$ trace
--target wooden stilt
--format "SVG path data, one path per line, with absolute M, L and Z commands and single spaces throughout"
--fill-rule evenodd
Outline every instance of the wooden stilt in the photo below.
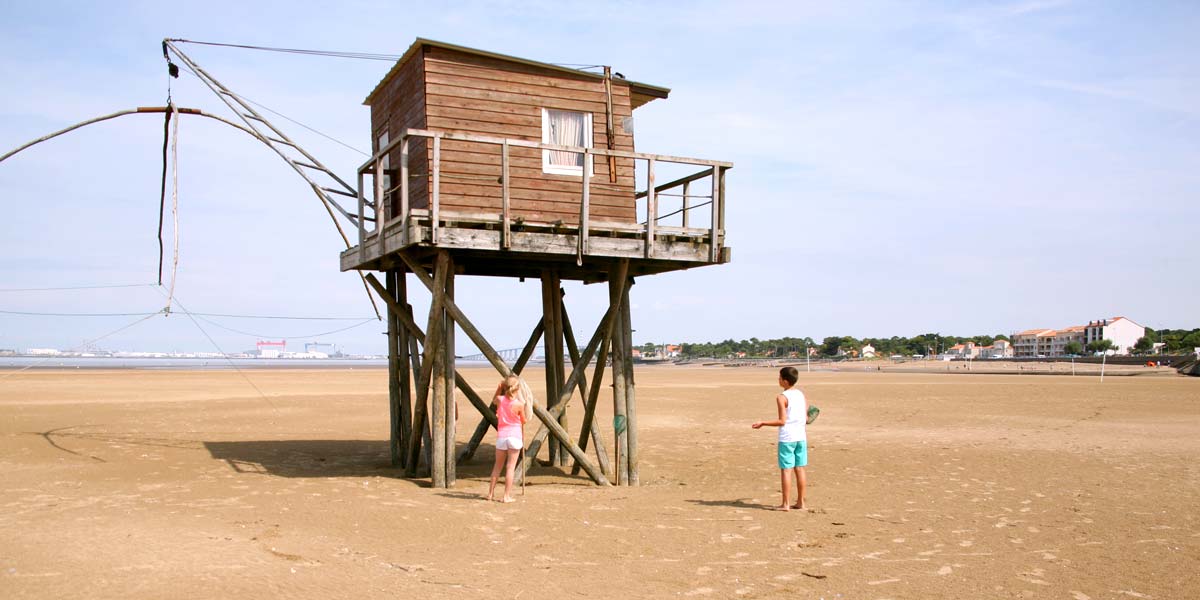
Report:
M 427 429 L 427 413 L 425 403 L 420 400 L 419 390 L 414 389 L 417 395 L 413 402 L 413 410 L 412 433 L 407 444 L 405 475 L 411 477 L 416 476 L 420 454 L 423 445 L 427 446 L 428 438 L 424 433 Z M 417 336 L 410 336 L 409 341 L 409 353 L 411 364 L 411 381 L 414 388 L 420 388 L 422 368 Z M 407 316 L 412 317 L 412 307 L 406 305 Z M 368 282 L 373 281 L 368 274 Z
M 558 424 L 556 416 L 551 414 L 540 406 L 535 404 L 534 412 L 555 439 L 564 444 L 566 450 L 582 467 L 597 485 L 611 485 L 603 473 L 589 460 L 587 456 L 570 438 L 569 433 Z M 527 456 L 523 463 L 528 464 L 530 460 Z
M 445 487 L 452 487 L 456 479 L 456 438 L 457 404 L 455 400 L 455 323 L 453 319 L 443 316 L 444 327 L 443 356 L 444 362 L 443 371 L 445 379 L 444 385 L 445 411 L 444 438 L 445 451 L 444 456 Z M 454 264 L 452 258 L 448 261 L 445 288 L 445 298 L 452 302 L 454 297 Z
M 562 339 L 558 334 L 557 321 L 557 315 L 554 298 L 559 293 L 551 270 L 542 271 L 541 283 L 542 289 L 543 316 L 545 329 L 543 338 L 544 342 L 546 405 L 547 409 L 554 409 L 558 402 L 558 387 L 559 377 L 556 372 L 557 364 L 555 357 L 555 339 Z M 557 444 L 550 444 L 548 449 L 550 464 L 556 466 L 558 449 Z M 526 451 L 527 459 L 531 462 L 536 458 L 538 449 L 531 447 Z
M 626 334 L 623 325 L 613 328 L 612 343 L 612 358 L 614 418 L 626 419 L 626 396 L 627 392 L 625 363 L 626 357 L 624 350 Z M 628 484 L 628 454 L 626 430 L 619 432 L 614 431 L 615 436 L 614 445 L 618 457 L 616 466 L 616 485 Z M 620 311 L 624 297 L 625 273 L 621 273 L 619 278 L 615 272 L 610 272 L 609 282 L 610 298 L 610 310 Z
M 588 438 L 590 437 L 596 453 L 601 470 L 608 476 L 612 475 L 611 465 L 604 446 L 599 427 L 594 417 L 605 370 L 608 360 L 611 335 L 602 341 L 597 355 L 595 371 L 593 375 L 592 384 L 585 402 L 585 410 L 580 432 L 578 444 L 582 450 L 586 451 L 588 446 Z M 572 468 L 572 475 L 578 475 L 580 467 L 577 462 Z
M 555 271 L 554 282 L 554 292 L 553 296 L 557 334 L 555 341 L 556 351 L 554 355 L 556 363 L 556 372 L 558 376 L 558 395 L 561 396 L 564 390 L 563 381 L 566 372 L 564 340 L 567 328 L 565 320 L 563 301 L 564 292 L 561 287 L 561 278 Z M 562 444 L 558 444 L 559 448 L 557 452 L 557 466 L 566 466 L 569 462 L 569 456 Z M 569 431 L 568 416 L 565 410 L 559 412 L 559 424 L 564 430 Z M 567 390 L 568 395 L 574 392 Z
M 626 436 L 628 475 L 628 485 L 634 486 L 639 485 L 638 452 L 638 436 L 634 368 L 632 357 L 632 331 L 630 292 L 634 282 L 631 277 L 625 288 L 621 309 L 621 323 L 617 326 L 622 329 L 625 337 L 624 352 L 625 360 L 624 365 L 626 373 L 625 379 L 626 389 Z
M 401 463 L 401 446 L 405 441 L 401 433 L 400 378 L 400 361 L 399 338 L 400 329 L 399 320 L 392 308 L 388 304 L 387 313 L 388 363 L 389 410 L 389 448 L 390 462 L 393 467 Z M 387 295 L 394 298 L 397 292 L 396 285 L 397 277 L 395 271 L 387 271 L 385 278 Z
M 557 421 L 558 417 L 565 411 L 580 377 L 584 374 L 587 365 L 595 354 L 602 340 L 611 329 L 619 317 L 618 307 L 610 307 L 588 344 L 581 357 L 580 365 L 575 368 L 568 379 L 563 391 L 554 407 L 545 412 L 555 419 L 554 426 L 545 425 L 539 429 L 530 443 L 526 452 L 527 456 L 524 462 L 527 466 L 532 463 L 541 445 L 552 432 L 559 430 L 564 431 Z M 568 436 L 555 436 L 555 440 L 565 445 L 569 445 L 574 448 L 579 448 Z M 579 460 L 575 452 L 569 453 Z M 588 469 L 587 465 L 583 465 L 584 470 Z M 583 455 L 585 461 L 587 455 Z
M 445 488 L 447 484 L 446 475 L 446 454 L 447 450 L 445 433 L 447 404 L 446 390 L 445 329 L 445 312 L 446 282 L 449 275 L 449 254 L 443 250 L 437 256 L 432 300 L 427 328 L 426 350 L 424 360 L 431 363 L 428 393 L 431 397 L 431 410 L 430 414 L 432 443 L 431 474 L 433 488 Z
M 389 303 L 389 314 L 395 314 L 397 330 L 397 385 L 399 393 L 400 415 L 399 458 L 399 463 L 393 463 L 397 466 L 406 464 L 407 458 L 408 440 L 412 434 L 412 411 L 410 365 L 410 332 L 401 324 L 400 313 L 412 310 L 407 304 L 407 282 L 405 270 L 394 271 L 396 279 L 396 304 Z

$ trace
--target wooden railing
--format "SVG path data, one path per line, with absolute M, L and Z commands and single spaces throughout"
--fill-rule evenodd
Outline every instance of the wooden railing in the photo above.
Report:
M 709 205 L 711 212 L 709 230 L 710 262 L 718 262 L 721 252 L 725 218 L 724 175 L 734 165 L 729 162 L 596 148 L 556 145 L 515 139 L 418 129 L 406 129 L 395 139 L 377 150 L 373 156 L 359 167 L 357 173 L 359 250 L 364 253 L 368 238 L 374 235 L 382 253 L 385 230 L 397 222 L 406 226 L 411 215 L 410 202 L 409 141 L 413 139 L 432 139 L 429 197 L 430 244 L 439 244 L 440 213 L 441 153 L 442 139 L 497 145 L 501 148 L 500 182 L 501 186 L 500 248 L 511 248 L 512 217 L 510 203 L 510 148 L 515 147 L 570 152 L 583 155 L 582 181 L 579 199 L 579 230 L 577 252 L 580 258 L 588 253 L 592 170 L 595 156 L 633 159 L 636 167 L 639 161 L 646 162 L 647 188 L 635 193 L 634 200 L 646 198 L 646 219 L 643 224 L 645 257 L 652 258 L 659 219 L 682 213 L 682 227 L 689 230 L 691 211 Z M 655 186 L 655 173 L 658 162 L 703 167 L 699 172 Z M 385 190 L 384 161 L 396 147 L 400 147 L 399 183 Z M 682 209 L 665 215 L 659 215 L 658 195 L 675 188 L 682 188 L 682 194 L 669 194 L 682 197 Z M 711 177 L 711 196 L 691 194 L 692 182 Z M 399 208 L 395 217 L 387 218 L 391 203 L 386 199 L 394 194 L 398 196 Z M 373 178 L 372 200 L 367 200 L 364 191 L 364 178 L 367 174 Z M 692 205 L 693 198 L 710 198 L 709 202 Z M 367 223 L 375 223 L 374 232 L 367 229 Z

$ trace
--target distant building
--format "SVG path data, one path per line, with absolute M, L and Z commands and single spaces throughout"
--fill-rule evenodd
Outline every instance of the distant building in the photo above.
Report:
M 1011 335 L 1014 352 L 1014 356 L 1019 358 L 1028 357 L 1049 356 L 1054 336 L 1057 332 L 1052 329 L 1031 329 Z
M 1079 344 L 1080 348 L 1085 348 L 1087 344 L 1085 340 L 1085 326 L 1073 326 L 1062 329 L 1058 329 L 1051 341 L 1051 349 L 1047 356 L 1061 356 L 1072 353 L 1066 351 L 1066 346 L 1073 342 Z
M 865 359 L 870 358 L 876 358 L 876 349 L 869 344 L 864 344 L 860 350 L 861 357 Z
M 964 343 L 956 344 L 944 352 L 944 355 L 953 359 L 973 359 L 978 357 L 980 349 L 974 342 L 969 341 Z
M 1014 352 L 1013 345 L 1008 341 L 1001 339 L 996 339 L 992 345 L 984 346 L 980 348 L 978 357 L 984 359 L 989 359 L 1010 358 L 1014 357 Z
M 278 358 L 283 355 L 286 349 L 286 340 L 281 340 L 277 342 L 265 340 L 259 340 L 256 345 L 258 356 L 260 358 Z
M 1145 335 L 1145 328 L 1123 317 L 1090 321 L 1087 325 L 1072 326 L 1060 329 L 1032 329 L 1013 334 L 1012 339 L 1013 353 L 1014 357 L 1057 357 L 1067 355 L 1066 346 L 1074 342 L 1085 348 L 1090 343 L 1104 339 L 1110 340 L 1116 347 L 1115 354 L 1126 355 L 1141 337 Z
M 37 356 L 53 356 L 62 354 L 62 352 L 56 349 L 42 348 L 29 348 L 26 352 L 27 354 Z
M 1105 339 L 1111 340 L 1116 347 L 1115 354 L 1122 355 L 1128 355 L 1130 350 L 1145 333 L 1144 327 L 1126 318 L 1118 316 L 1110 319 L 1103 319 L 1089 322 L 1084 331 L 1085 345 L 1094 341 Z

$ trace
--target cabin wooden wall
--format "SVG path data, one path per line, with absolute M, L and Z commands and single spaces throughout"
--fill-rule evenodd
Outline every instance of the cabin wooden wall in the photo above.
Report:
M 372 131 L 372 150 L 376 149 L 375 143 L 386 129 L 389 133 L 389 139 L 394 141 L 405 128 L 423 129 L 427 127 L 425 108 L 425 90 L 423 58 L 419 52 L 400 67 L 384 84 L 383 88 L 375 95 L 371 107 Z M 410 202 L 421 199 L 417 206 L 423 206 L 428 192 L 428 178 L 423 176 L 428 169 L 424 166 L 429 162 L 431 144 L 414 139 L 410 144 L 410 164 L 414 167 L 410 177 Z M 392 186 L 399 185 L 400 150 L 398 146 L 390 155 L 390 166 Z M 391 195 L 387 215 L 388 220 L 399 216 L 399 190 Z
M 372 104 L 373 124 L 379 128 L 381 119 L 387 119 L 395 136 L 400 122 L 422 123 L 424 128 L 540 142 L 542 138 L 542 108 L 592 113 L 594 148 L 606 148 L 606 118 L 604 82 L 597 78 L 566 73 L 428 45 L 414 55 Z M 501 210 L 501 149 L 499 145 L 443 140 L 441 154 L 441 210 L 498 214 Z M 510 147 L 510 204 L 513 217 L 523 217 L 528 221 L 578 223 L 582 181 L 580 176 L 543 173 L 541 150 Z M 636 218 L 634 194 L 634 160 L 616 159 L 617 182 L 610 183 L 608 160 L 596 156 L 590 196 L 591 219 L 634 223 Z M 633 136 L 622 129 L 621 120 L 632 115 L 629 86 L 619 78 L 612 81 L 615 150 L 634 151 Z M 413 174 L 410 207 L 427 208 L 428 170 L 432 155 L 418 157 L 415 143 L 410 165 Z M 399 166 L 398 154 L 391 159 L 393 167 Z

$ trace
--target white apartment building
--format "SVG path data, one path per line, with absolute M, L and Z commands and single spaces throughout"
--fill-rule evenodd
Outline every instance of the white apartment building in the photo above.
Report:
M 1138 339 L 1145 335 L 1145 328 L 1123 317 L 1090 321 L 1087 325 L 1072 326 L 1060 329 L 1030 329 L 1012 335 L 1013 357 L 1056 357 L 1066 355 L 1066 346 L 1075 341 L 1086 350 L 1086 346 L 1092 342 L 1104 339 L 1111 340 L 1116 347 L 1115 354 L 1127 355 Z
M 1085 341 L 1083 345 L 1103 339 L 1111 340 L 1116 347 L 1115 354 L 1120 355 L 1128 355 L 1130 350 L 1145 333 L 1144 327 L 1124 317 L 1117 316 L 1110 319 L 1103 319 L 1089 322 L 1085 327 L 1084 335 Z
M 980 347 L 978 357 L 983 359 L 1004 358 L 1012 358 L 1014 355 L 1013 345 L 1009 342 L 1001 339 L 996 339 L 992 345 Z

